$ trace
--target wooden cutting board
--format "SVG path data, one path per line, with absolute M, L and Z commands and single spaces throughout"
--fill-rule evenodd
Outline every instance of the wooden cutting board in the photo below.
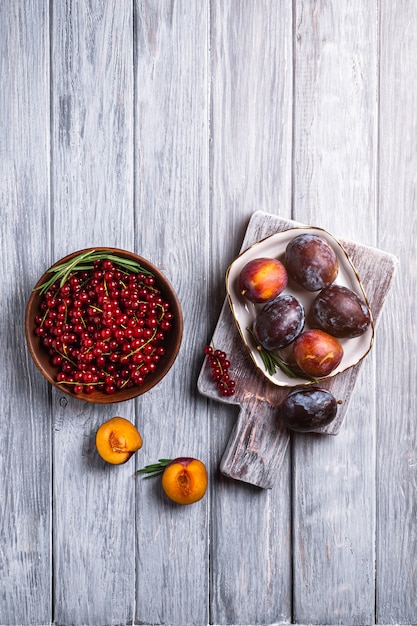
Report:
M 219 397 L 206 359 L 203 364 L 197 383 L 199 392 L 204 396 L 226 403 L 239 405 L 240 411 L 221 460 L 220 470 L 226 476 L 264 488 L 272 488 L 290 439 L 290 432 L 282 425 L 277 416 L 277 408 L 291 389 L 286 387 L 278 387 L 265 378 L 254 364 L 243 343 L 226 299 L 223 305 L 212 339 L 213 345 L 227 353 L 231 363 L 230 372 L 236 383 L 236 394 L 232 397 Z M 383 304 L 390 289 L 398 262 L 396 257 L 381 250 L 339 238 L 340 242 L 346 250 L 357 270 L 368 298 L 373 315 L 376 329 Z M 321 387 L 330 390 L 337 400 L 341 401 L 336 418 L 331 424 L 317 431 L 329 435 L 337 435 L 345 417 L 353 390 L 363 362 L 321 383 Z M 253 244 L 275 233 L 303 225 L 262 211 L 257 211 L 251 216 L 240 252 Z

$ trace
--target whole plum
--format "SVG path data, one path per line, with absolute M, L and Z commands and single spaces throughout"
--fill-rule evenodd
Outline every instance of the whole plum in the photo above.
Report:
M 268 303 L 260 310 L 255 319 L 252 330 L 256 338 L 264 349 L 269 350 L 284 348 L 294 341 L 304 328 L 305 318 L 304 306 L 292 295 L 286 294 L 279 296 L 272 301 Z
M 344 352 L 342 347 L 338 340 L 333 336 L 319 329 L 310 329 L 300 334 L 293 344 L 293 352 L 294 358 L 299 368 L 305 373 L 312 377 L 317 378 L 327 376 L 336 369 L 343 357 Z
M 279 408 L 279 415 L 284 424 L 291 430 L 299 432 L 308 432 L 316 430 L 331 423 L 335 419 L 337 412 L 337 401 L 330 391 L 317 387 L 310 387 L 308 388 L 296 389 L 290 392 Z
M 311 312 L 314 324 L 320 328 L 336 337 L 343 338 L 352 338 L 360 336 L 368 329 L 371 322 L 371 315 L 368 307 L 362 299 L 354 292 L 345 286 L 337 285 L 331 285 L 321 291 L 314 300 Z
M 278 260 L 274 258 L 255 258 L 250 261 L 244 266 L 239 275 L 238 282 L 240 293 L 247 299 L 253 303 L 265 303 L 275 298 L 287 287 L 288 277 L 285 266 Z
M 337 276 L 339 267 L 336 253 L 327 241 L 322 237 L 309 233 L 297 235 L 288 243 L 285 253 L 285 263 L 289 276 L 302 287 L 308 291 L 317 291 L 331 284 Z

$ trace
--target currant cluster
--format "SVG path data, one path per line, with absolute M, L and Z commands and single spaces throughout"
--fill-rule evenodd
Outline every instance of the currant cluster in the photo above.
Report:
M 63 284 L 58 281 L 51 283 L 42 295 L 40 313 L 35 320 L 35 331 L 49 354 L 52 365 L 57 368 L 56 381 L 71 388 L 75 394 L 90 394 L 97 390 L 110 395 L 121 389 L 143 384 L 146 376 L 157 368 L 158 362 L 165 351 L 163 343 L 166 333 L 171 328 L 173 315 L 169 303 L 164 300 L 152 274 L 132 271 L 121 268 L 112 259 L 95 260 L 90 269 L 71 271 Z
M 204 352 L 207 357 L 211 372 L 213 381 L 214 381 L 221 396 L 233 396 L 235 393 L 235 381 L 231 379 L 229 373 L 230 363 L 225 352 L 214 348 L 208 345 L 204 347 Z

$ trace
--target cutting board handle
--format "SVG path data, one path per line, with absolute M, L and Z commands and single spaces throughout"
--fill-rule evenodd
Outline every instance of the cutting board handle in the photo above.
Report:
M 255 485 L 262 488 L 272 488 L 287 448 L 289 440 L 289 433 L 278 418 L 277 407 L 254 395 L 244 400 L 246 401 L 241 405 L 239 414 L 220 463 L 220 470 L 225 476 Z

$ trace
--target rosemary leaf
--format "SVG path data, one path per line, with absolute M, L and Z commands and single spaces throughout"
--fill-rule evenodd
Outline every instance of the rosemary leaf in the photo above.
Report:
M 259 353 L 264 364 L 265 368 L 270 375 L 274 375 L 274 374 L 276 370 L 275 364 L 266 351 L 258 348 Z
M 288 364 L 280 355 L 280 354 L 274 351 L 268 351 L 258 344 L 255 336 L 251 328 L 247 326 L 247 330 L 256 343 L 256 348 L 260 355 L 267 373 L 271 376 L 275 374 L 278 367 L 288 378 L 300 378 L 316 382 L 315 378 L 311 377 L 298 368 L 297 366 Z
M 80 271 L 84 271 L 92 269 L 95 261 L 102 260 L 110 260 L 124 270 L 133 273 L 142 273 L 148 276 L 152 276 L 152 272 L 146 269 L 139 263 L 134 260 L 123 258 L 116 253 L 98 250 L 90 250 L 76 256 L 70 260 L 59 264 L 49 269 L 47 273 L 52 276 L 36 288 L 43 295 L 55 282 L 59 281 L 60 288 L 64 285 L 72 273 Z
M 171 461 L 171 459 L 159 459 L 157 463 L 152 464 L 148 465 L 143 468 L 136 471 L 135 474 L 147 474 L 149 475 L 144 477 L 147 478 L 158 475 L 162 474 L 167 466 Z
M 77 256 L 70 260 L 63 263 L 56 265 L 48 271 L 52 273 L 59 273 L 62 271 L 66 271 L 69 267 L 70 269 L 80 263 L 85 259 L 88 258 L 95 260 L 95 250 L 91 250 L 93 251 L 88 251 Z

